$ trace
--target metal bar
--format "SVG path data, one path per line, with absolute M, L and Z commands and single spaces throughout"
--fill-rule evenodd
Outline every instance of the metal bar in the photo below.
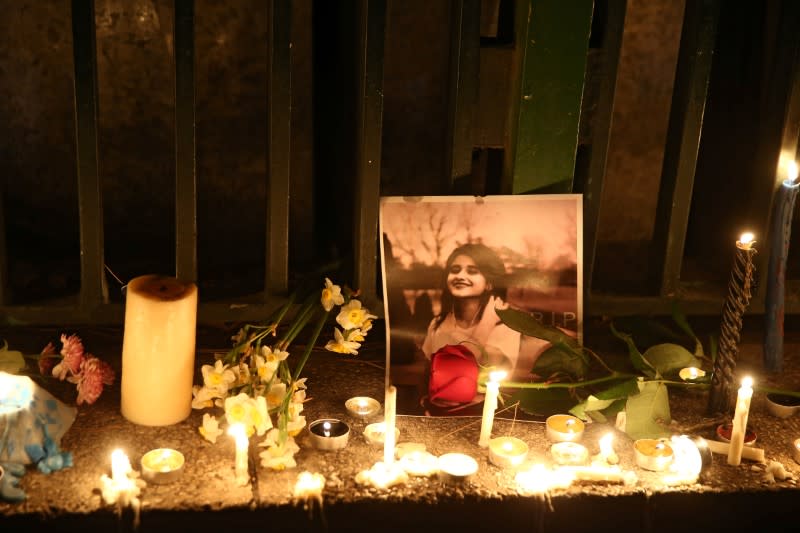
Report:
M 194 0 L 174 0 L 175 78 L 175 148 L 176 182 L 175 197 L 176 277 L 189 281 L 197 281 L 197 205 L 195 120 L 194 37 Z
M 360 0 L 358 6 L 359 45 L 355 48 L 358 55 L 358 101 L 356 109 L 356 180 L 354 210 L 354 279 L 356 286 L 361 289 L 364 302 L 372 308 L 376 308 L 377 298 L 378 209 L 380 194 L 381 156 L 383 105 L 383 69 L 386 17 L 386 0 Z
M 755 229 L 760 253 L 756 258 L 757 271 L 764 282 L 757 284 L 753 302 L 766 301 L 769 258 L 772 252 L 767 248 L 769 243 L 774 242 L 769 232 L 770 224 L 782 184 L 788 177 L 789 162 L 797 160 L 800 143 L 800 46 L 798 42 L 796 29 L 800 21 L 800 5 L 795 2 L 785 2 L 781 4 L 775 48 L 775 58 L 765 79 L 765 95 L 760 115 L 761 164 L 756 167 L 775 175 L 771 187 L 754 187 L 751 203 L 751 219 L 757 221 Z M 775 132 L 780 132 L 779 137 L 775 137 Z
M 80 306 L 85 309 L 108 300 L 107 284 L 104 269 L 104 245 L 102 200 L 98 161 L 97 132 L 98 102 L 94 0 L 72 0 L 73 55 L 74 59 L 74 84 L 77 168 L 79 201 L 80 246 L 81 250 L 80 262 L 81 268 Z
M 572 192 L 582 98 L 593 7 L 593 0 L 573 0 L 569 2 L 554 0 L 530 0 L 516 3 L 516 18 L 524 17 L 527 23 L 516 37 L 516 45 L 522 53 L 518 82 L 520 88 L 513 105 L 520 111 L 512 120 L 517 123 L 510 143 L 515 145 L 511 193 L 518 194 L 537 192 Z
M 663 265 L 660 275 L 660 295 L 667 297 L 675 296 L 678 286 L 685 243 L 704 114 L 710 78 L 720 4 L 719 0 L 700 0 L 686 3 L 675 82 L 671 107 L 654 230 L 654 265 Z
M 584 301 L 591 305 L 591 285 L 596 252 L 597 226 L 600 210 L 606 168 L 616 86 L 618 65 L 624 28 L 627 0 L 608 0 L 602 56 L 602 68 L 603 76 L 601 80 L 595 113 L 588 174 L 584 191 L 583 203 L 584 235 Z
M 450 189 L 459 178 L 465 178 L 471 176 L 473 142 L 472 131 L 478 94 L 480 58 L 480 20 L 481 4 L 479 0 L 452 0 L 451 5 L 451 29 L 450 38 L 448 120 L 446 139 L 446 165 L 445 174 L 449 179 Z
M 289 212 L 290 178 L 291 110 L 291 3 L 280 0 L 272 0 L 269 7 L 268 98 L 267 150 L 268 166 L 268 205 L 266 227 L 266 239 L 265 295 L 287 292 L 288 287 Z
M 4 199 L 3 183 L 0 181 L 0 311 L 3 305 L 7 303 L 8 295 L 7 259 L 8 253 L 6 238 L 4 208 Z

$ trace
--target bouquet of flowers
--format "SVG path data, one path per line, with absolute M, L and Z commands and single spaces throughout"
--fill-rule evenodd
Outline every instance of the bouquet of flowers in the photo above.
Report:
M 262 466 L 277 470 L 296 466 L 294 456 L 299 449 L 294 439 L 306 424 L 302 411 L 306 396 L 305 378 L 301 378 L 302 371 L 330 315 L 338 310 L 332 339 L 325 344 L 326 350 L 356 356 L 375 318 L 356 298 L 358 294 L 347 288 L 343 289 L 325 277 L 325 285 L 321 292 L 314 291 L 299 307 L 292 322 L 278 338 L 279 326 L 296 300 L 297 292 L 264 323 L 245 325 L 232 339 L 235 346 L 225 354 L 217 354 L 214 364 L 201 366 L 203 384 L 194 386 L 192 407 L 197 409 L 220 408 L 224 411 L 219 415 L 204 413 L 199 433 L 213 444 L 222 433 L 221 422 L 230 427 L 235 424 L 242 424 L 248 437 L 254 434 L 265 439 L 258 445 L 266 449 L 260 453 Z M 308 324 L 313 324 L 311 335 L 297 364 L 292 368 L 289 363 L 289 346 Z

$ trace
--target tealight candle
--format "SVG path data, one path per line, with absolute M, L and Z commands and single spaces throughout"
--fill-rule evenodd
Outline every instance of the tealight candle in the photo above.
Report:
M 792 455 L 793 457 L 796 462 L 800 463 L 800 438 L 793 440 L 792 451 Z
M 246 485 L 249 481 L 248 464 L 249 438 L 248 439 L 244 425 L 240 423 L 230 425 L 227 433 L 235 439 L 235 478 L 237 485 L 242 486 Z
M 705 376 L 706 375 L 705 371 L 696 367 L 688 367 L 682 368 L 679 372 L 679 376 L 682 380 L 687 381 L 691 381 L 696 380 Z
M 384 447 L 385 441 L 386 426 L 385 422 L 377 422 L 366 426 L 363 433 L 367 442 L 376 447 Z M 394 432 L 396 442 L 399 438 L 400 431 L 396 426 Z
M 372 398 L 363 396 L 349 398 L 345 403 L 345 407 L 350 415 L 362 419 L 366 419 L 375 415 L 380 411 L 380 403 L 376 400 Z
M 518 467 L 526 460 L 529 450 L 528 445 L 520 439 L 510 436 L 502 436 L 489 440 L 489 459 L 492 464 L 505 469 Z
M 478 464 L 476 460 L 468 455 L 460 453 L 448 453 L 439 457 L 437 462 L 439 471 L 439 478 L 443 483 L 457 484 L 465 482 L 478 471 Z
M 399 460 L 399 464 L 405 472 L 412 476 L 423 477 L 428 477 L 438 472 L 438 460 L 436 456 L 424 450 L 414 450 L 403 454 Z
M 644 469 L 652 471 L 661 471 L 667 468 L 673 460 L 674 456 L 672 447 L 665 441 L 661 439 L 639 439 L 634 442 L 634 447 L 637 465 Z
M 311 423 L 308 427 L 312 444 L 316 448 L 322 450 L 338 450 L 344 448 L 348 442 L 350 430 L 349 426 L 344 422 L 337 419 L 320 419 Z
M 702 469 L 703 463 L 703 459 L 700 451 L 696 443 L 691 438 L 685 436 L 674 436 L 670 439 L 674 454 L 674 459 L 669 467 L 669 474 L 663 477 L 664 483 L 669 486 L 692 484 L 696 482 Z
M 165 484 L 173 482 L 179 478 L 185 463 L 185 459 L 182 453 L 173 449 L 163 448 L 159 448 L 150 451 L 143 455 L 141 459 L 142 475 L 145 480 L 157 484 Z
M 584 465 L 588 460 L 589 454 L 588 449 L 584 446 L 574 442 L 565 441 L 554 443 L 551 447 L 550 451 L 554 461 L 560 465 Z
M 733 420 L 733 426 L 730 441 L 730 447 L 727 461 L 729 465 L 738 466 L 741 462 L 749 411 L 753 391 L 752 386 L 753 380 L 749 376 L 742 379 L 741 386 L 738 390 L 736 407 Z
M 569 415 L 552 415 L 546 419 L 546 432 L 547 438 L 553 442 L 578 441 L 581 439 L 584 431 L 584 423 L 576 417 Z
M 484 401 L 479 439 L 479 445 L 486 448 L 489 444 L 493 423 L 494 416 L 497 406 L 499 391 L 499 383 L 506 375 L 506 371 L 494 371 L 489 373 L 489 380 L 486 384 L 486 391 Z

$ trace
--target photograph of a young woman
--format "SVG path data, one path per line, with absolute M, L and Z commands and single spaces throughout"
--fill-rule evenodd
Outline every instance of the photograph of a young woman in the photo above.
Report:
M 579 335 L 581 315 L 580 267 L 580 198 L 573 194 L 520 197 L 428 197 L 410 200 L 396 197 L 382 197 L 381 217 L 384 293 L 390 347 L 392 380 L 398 387 L 398 411 L 413 414 L 472 414 L 481 408 L 482 397 L 477 386 L 478 374 L 488 369 L 505 371 L 511 380 L 528 380 L 539 355 L 551 346 L 545 341 L 520 334 L 502 322 L 497 311 L 508 307 L 529 312 L 538 319 L 575 336 Z

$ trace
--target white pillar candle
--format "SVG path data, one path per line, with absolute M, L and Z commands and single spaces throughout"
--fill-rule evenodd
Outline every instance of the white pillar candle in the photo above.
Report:
M 506 372 L 502 371 L 494 371 L 489 374 L 489 380 L 486 384 L 486 390 L 482 415 L 479 443 L 480 447 L 488 447 L 491 434 L 494 416 L 497 406 L 499 391 L 499 382 L 506 376 Z
M 243 424 L 237 423 L 229 426 L 228 433 L 235 438 L 235 477 L 237 485 L 243 486 L 247 484 L 249 480 L 248 465 L 248 459 L 249 441 Z
M 736 406 L 735 412 L 733 420 L 732 431 L 727 461 L 729 465 L 737 466 L 741 463 L 743 447 L 749 412 L 750 405 L 753 392 L 752 385 L 752 378 L 744 377 L 741 386 L 738 390 Z
M 121 409 L 123 416 L 134 423 L 150 426 L 162 426 L 177 423 L 187 418 L 191 411 L 192 389 L 194 369 L 197 297 L 197 287 L 192 283 L 183 283 L 174 278 L 155 275 L 135 277 L 127 286 L 122 357 L 121 398 Z
M 394 461 L 395 451 L 396 435 L 395 431 L 396 427 L 396 400 L 397 390 L 395 386 L 391 385 L 386 389 L 385 402 L 385 412 L 384 457 L 384 464 L 388 465 L 392 465 Z

